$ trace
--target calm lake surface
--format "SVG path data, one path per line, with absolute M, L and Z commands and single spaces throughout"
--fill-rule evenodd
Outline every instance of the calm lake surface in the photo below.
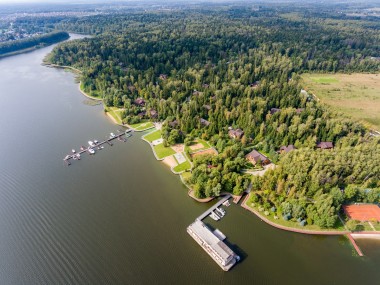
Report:
M 189 198 L 178 176 L 173 175 L 167 167 L 156 161 L 149 146 L 140 139 L 141 134 L 137 133 L 126 143 L 116 141 L 113 147 L 107 146 L 93 156 L 85 155 L 67 168 L 61 159 L 73 148 L 77 149 L 91 139 L 102 139 L 118 128 L 104 114 L 101 106 L 88 106 L 79 91 L 73 74 L 62 70 L 41 66 L 42 59 L 53 47 L 42 49 L 0 60 L 0 139 L 0 284 L 292 284 L 376 284 L 380 277 L 380 241 L 359 241 L 366 257 L 358 258 L 347 239 L 339 237 L 312 237 L 280 231 L 267 225 L 250 213 L 235 205 L 230 206 L 224 219 L 216 223 L 206 218 L 206 222 L 224 232 L 233 248 L 242 257 L 242 261 L 229 272 L 223 272 L 217 265 L 186 232 L 186 227 L 211 204 L 199 204 Z

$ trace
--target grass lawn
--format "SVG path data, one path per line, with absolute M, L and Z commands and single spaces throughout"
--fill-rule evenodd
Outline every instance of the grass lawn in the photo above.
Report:
M 159 159 L 172 155 L 176 153 L 171 147 L 164 147 L 164 145 L 162 144 L 160 144 L 153 147 L 155 151 L 157 156 Z
M 252 206 L 252 205 L 249 199 L 248 198 L 246 205 L 260 213 L 262 216 L 266 218 L 272 222 L 280 225 L 298 229 L 309 230 L 313 230 L 318 231 L 322 230 L 327 231 L 332 230 L 337 231 L 345 231 L 345 229 L 343 225 L 339 219 L 338 219 L 335 227 L 331 229 L 323 229 L 316 225 L 308 225 L 302 226 L 297 222 L 284 220 L 282 216 L 278 216 L 278 220 L 273 217 L 277 214 L 270 211 L 269 210 L 269 214 L 267 217 L 264 213 L 265 210 L 261 212 L 259 210 L 259 204 L 255 202 L 255 206 Z
M 144 136 L 144 140 L 145 139 L 150 142 L 151 142 L 160 138 L 161 138 L 161 130 L 158 130 L 156 131 Z
M 107 107 L 108 112 L 114 119 L 118 124 L 122 124 L 121 116 L 121 112 L 124 110 L 114 107 Z
M 187 161 L 183 163 L 178 165 L 172 169 L 176 172 L 179 172 L 187 170 L 191 168 L 191 166 L 190 162 L 186 160 Z
M 349 117 L 361 121 L 369 127 L 380 130 L 380 74 L 357 74 L 306 74 L 302 75 L 303 84 L 303 88 L 309 92 L 315 95 L 324 103 L 330 106 L 334 109 L 341 112 Z
M 148 121 L 144 121 L 142 122 L 137 124 L 129 125 L 133 128 L 138 131 L 142 131 L 153 127 L 155 125 L 152 122 Z
M 189 172 L 185 172 L 181 174 L 182 178 L 185 180 L 190 178 L 191 177 L 191 173 Z

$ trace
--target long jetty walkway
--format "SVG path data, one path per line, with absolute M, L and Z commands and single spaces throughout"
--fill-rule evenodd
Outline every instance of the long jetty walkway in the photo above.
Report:
M 76 159 L 74 158 L 79 156 L 77 156 L 78 154 L 80 155 L 86 152 L 88 152 L 90 155 L 89 149 L 93 149 L 94 148 L 99 147 L 105 144 L 109 144 L 111 146 L 113 145 L 112 141 L 116 139 L 126 142 L 126 139 L 121 136 L 127 135 L 131 135 L 132 130 L 128 130 L 130 129 L 127 130 L 122 132 L 120 132 L 109 138 L 103 141 L 96 143 L 95 142 L 93 146 L 88 146 L 87 148 L 83 149 L 80 150 L 74 153 L 66 155 L 67 156 L 63 159 L 66 164 L 69 165 L 71 164 L 70 159 Z
M 226 201 L 232 197 L 232 195 L 230 194 L 228 194 L 226 195 L 214 205 L 198 217 L 195 219 L 201 221 L 206 218 L 209 214 Z

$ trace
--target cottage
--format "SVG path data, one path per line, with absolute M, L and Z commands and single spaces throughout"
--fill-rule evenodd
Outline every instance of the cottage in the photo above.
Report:
M 137 114 L 137 116 L 141 118 L 142 118 L 146 115 L 146 111 L 143 111 Z
M 152 118 L 156 119 L 158 116 L 158 112 L 156 110 L 152 109 L 149 111 L 149 113 L 151 118 Z
M 161 80 L 166 80 L 168 78 L 167 74 L 160 74 L 159 77 Z
M 139 106 L 141 107 L 145 106 L 145 100 L 142 98 L 136 98 L 138 99 L 134 100 L 134 104 Z
M 331 142 L 319 142 L 316 147 L 322 149 L 332 149 L 333 147 L 333 143 Z
M 235 129 L 230 129 L 228 132 L 228 134 L 231 138 L 236 139 L 241 139 L 244 134 L 244 131 L 240 129 L 233 130 Z
M 209 111 L 211 110 L 211 106 L 209 105 L 203 105 L 203 108 Z
M 265 165 L 269 164 L 270 162 L 270 161 L 267 157 L 256 150 L 253 150 L 244 157 L 248 160 L 248 161 L 254 165 L 258 164 Z
M 279 152 L 282 153 L 287 153 L 291 151 L 296 149 L 297 148 L 293 145 L 289 145 L 287 146 L 281 146 Z
M 271 108 L 270 111 L 271 114 L 274 114 L 281 111 L 281 109 L 277 108 Z
M 200 118 L 200 124 L 203 126 L 209 126 L 210 124 L 210 122 L 202 118 Z
M 168 125 L 172 128 L 176 128 L 179 124 L 177 120 L 175 120 L 173 121 L 168 123 Z
M 260 83 L 260 81 L 255 81 L 254 83 L 250 84 L 250 87 L 254 89 L 258 87 L 259 87 Z

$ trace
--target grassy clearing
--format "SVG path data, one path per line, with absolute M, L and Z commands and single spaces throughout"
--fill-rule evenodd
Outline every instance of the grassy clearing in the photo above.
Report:
M 293 228 L 305 230 L 324 231 L 334 230 L 335 231 L 345 231 L 345 229 L 343 225 L 339 219 L 338 219 L 337 223 L 335 227 L 330 229 L 323 229 L 316 225 L 308 225 L 302 226 L 297 222 L 284 220 L 282 216 L 278 216 L 278 220 L 273 217 L 278 213 L 274 213 L 270 211 L 268 216 L 264 214 L 265 210 L 260 212 L 259 210 L 259 206 L 257 203 L 253 206 L 249 198 L 246 203 L 247 206 L 253 209 L 257 212 L 258 212 L 264 217 L 276 224 L 288 227 Z
M 143 121 L 143 122 L 136 124 L 130 125 L 132 128 L 138 131 L 141 131 L 154 127 L 154 124 L 151 122 L 147 121 Z
M 144 139 L 150 142 L 151 142 L 160 138 L 161 138 L 161 130 L 158 130 L 156 131 L 144 136 Z
M 189 161 L 187 159 L 186 162 L 183 163 L 178 165 L 172 169 L 176 172 L 181 172 L 187 170 L 189 170 L 191 167 L 191 165 Z
M 346 115 L 362 122 L 370 128 L 374 128 L 380 131 L 380 74 L 305 74 L 302 76 L 303 82 L 303 87 L 309 92 L 315 95 L 323 102 Z
M 162 144 L 160 144 L 153 147 L 155 151 L 158 158 L 161 159 L 168 156 L 172 155 L 176 153 L 171 147 L 164 147 L 164 145 Z
M 188 152 L 192 153 L 203 150 L 210 148 L 211 148 L 211 146 L 207 141 L 200 139 L 195 139 L 190 145 L 190 146 L 185 146 L 185 151 L 190 151 Z M 191 146 L 197 145 L 197 144 L 201 144 L 202 146 L 203 147 L 192 150 L 194 149 L 191 149 Z
M 122 124 L 121 113 L 124 110 L 120 109 L 119 109 L 115 107 L 107 107 L 107 110 L 108 112 L 117 123 L 118 124 Z

